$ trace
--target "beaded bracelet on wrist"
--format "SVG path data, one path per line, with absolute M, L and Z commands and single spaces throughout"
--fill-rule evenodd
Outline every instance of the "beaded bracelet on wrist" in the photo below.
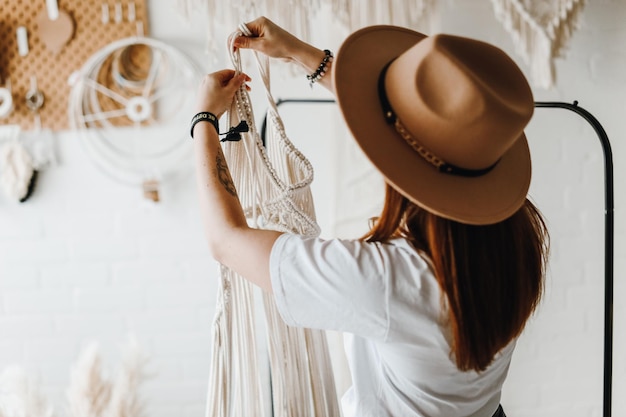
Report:
M 320 64 L 314 73 L 306 76 L 309 81 L 311 87 L 313 84 L 321 80 L 328 71 L 330 65 L 333 60 L 333 54 L 329 49 L 324 50 L 325 55 Z

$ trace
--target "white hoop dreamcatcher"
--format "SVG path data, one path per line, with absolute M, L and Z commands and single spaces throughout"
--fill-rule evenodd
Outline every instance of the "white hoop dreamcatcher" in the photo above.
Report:
M 191 159 L 191 149 L 188 145 L 186 128 L 188 115 L 191 111 L 192 102 L 200 75 L 199 69 L 187 56 L 177 49 L 160 41 L 145 37 L 130 37 L 113 42 L 94 54 L 71 79 L 72 88 L 69 101 L 69 116 L 72 127 L 79 132 L 86 151 L 98 167 L 107 175 L 117 181 L 127 185 L 149 187 L 170 180 L 190 168 L 191 163 L 182 163 Z M 145 196 L 157 201 L 158 193 Z

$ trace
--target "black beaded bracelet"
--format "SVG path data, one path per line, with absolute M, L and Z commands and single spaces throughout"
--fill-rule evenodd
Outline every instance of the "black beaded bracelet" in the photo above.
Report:
M 209 112 L 199 112 L 192 118 L 190 130 L 191 138 L 193 138 L 193 131 L 196 124 L 200 122 L 205 121 L 210 122 L 215 128 L 219 136 L 219 122 L 217 116 Z
M 327 72 L 330 64 L 333 60 L 333 54 L 329 49 L 324 50 L 325 55 L 320 64 L 314 73 L 307 75 L 307 79 L 309 80 L 310 86 L 322 79 Z

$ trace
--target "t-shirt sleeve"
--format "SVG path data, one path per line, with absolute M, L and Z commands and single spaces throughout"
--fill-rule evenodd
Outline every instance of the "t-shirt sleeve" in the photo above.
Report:
M 287 325 L 347 332 L 377 340 L 385 339 L 389 326 L 389 316 L 390 258 L 379 243 L 334 239 L 328 240 L 284 234 L 275 243 L 272 249 L 270 259 L 270 269 L 273 291 L 278 309 Z

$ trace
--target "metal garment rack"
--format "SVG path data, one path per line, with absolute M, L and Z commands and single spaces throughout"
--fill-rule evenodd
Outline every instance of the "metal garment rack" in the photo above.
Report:
M 605 248 L 604 335 L 604 363 L 603 386 L 603 417 L 611 417 L 612 407 L 612 377 L 613 355 L 613 310 L 614 288 L 614 199 L 613 162 L 611 146 L 607 135 L 603 127 L 593 115 L 583 108 L 578 106 L 578 100 L 572 103 L 560 102 L 535 102 L 535 108 L 559 108 L 569 110 L 574 112 L 586 120 L 593 128 L 600 140 L 603 152 L 605 173 L 604 177 L 605 185 Z M 277 99 L 276 106 L 289 103 L 312 104 L 318 103 L 320 104 L 335 103 L 334 99 Z M 265 144 L 267 122 L 267 118 L 264 118 L 260 135 Z
M 597 119 L 588 111 L 578 106 L 578 101 L 574 101 L 572 104 L 563 102 L 535 102 L 535 108 L 560 108 L 569 110 L 574 112 L 586 120 L 593 128 L 601 143 L 604 157 L 605 181 L 605 278 L 604 322 L 604 354 L 603 417 L 611 417 L 612 405 L 612 369 L 613 331 L 614 267 L 614 192 L 612 151 L 608 137 L 604 129 Z

